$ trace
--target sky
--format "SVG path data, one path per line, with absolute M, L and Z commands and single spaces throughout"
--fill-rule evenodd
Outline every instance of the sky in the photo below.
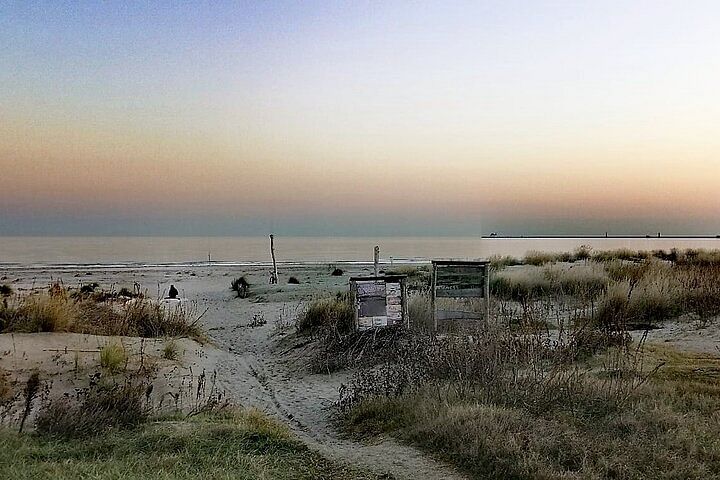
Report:
M 286 235 L 386 235 L 571 234 L 720 233 L 720 2 L 678 1 L 269 2 L 42 2 L 0 1 L 0 235 L 263 235 L 271 231 Z

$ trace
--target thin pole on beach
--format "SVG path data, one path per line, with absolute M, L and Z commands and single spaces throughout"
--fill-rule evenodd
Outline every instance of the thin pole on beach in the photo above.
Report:
M 380 247 L 375 245 L 374 250 L 374 276 L 377 277 L 379 273 L 379 263 Z
M 278 275 L 275 255 L 274 242 L 274 234 L 269 235 L 270 240 L 270 244 L 271 254 L 273 265 L 273 269 L 270 280 L 270 284 L 278 284 Z

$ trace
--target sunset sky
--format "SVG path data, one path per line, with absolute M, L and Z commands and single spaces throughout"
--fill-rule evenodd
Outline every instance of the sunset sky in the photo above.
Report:
M 482 234 L 498 231 L 509 234 L 720 233 L 720 2 L 684 1 L 266 2 L 0 2 L 0 235 L 95 235 L 118 234 L 219 235 L 239 234 L 398 235 Z

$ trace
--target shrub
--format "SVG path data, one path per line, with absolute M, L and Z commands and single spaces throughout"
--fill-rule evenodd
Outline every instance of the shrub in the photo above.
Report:
M 13 389 L 11 383 L 9 379 L 9 375 L 7 371 L 0 367 L 0 406 L 12 399 L 13 395 Z
M 415 295 L 411 295 L 408 300 L 408 311 L 409 321 L 412 328 L 424 330 L 423 329 L 431 330 L 434 326 L 433 323 L 430 297 L 426 294 L 417 294 Z
M 165 359 L 174 361 L 178 359 L 180 354 L 179 348 L 177 344 L 174 339 L 170 339 L 166 341 L 163 347 L 162 353 L 162 357 Z
M 93 293 L 99 288 L 99 284 L 97 283 L 89 283 L 91 284 L 83 284 L 79 290 L 80 294 L 84 294 L 88 295 Z
M 513 256 L 505 255 L 507 256 L 496 255 L 492 255 L 489 260 L 491 267 L 497 271 L 501 270 L 509 266 L 514 266 L 522 264 L 522 261 Z
M 0 285 L 0 296 L 5 296 L 3 297 L 11 296 L 13 293 L 13 288 L 6 284 L 2 284 L 4 285 Z
M 36 428 L 39 434 L 61 437 L 81 437 L 101 435 L 110 428 L 129 428 L 141 424 L 147 420 L 149 412 L 143 401 L 147 389 L 142 384 L 125 383 L 109 385 L 99 384 L 81 392 L 81 401 L 74 401 L 66 397 L 56 399 L 52 401 L 39 411 L 36 421 Z
M 310 303 L 299 317 L 296 324 L 296 328 L 299 333 L 304 334 L 316 333 L 320 330 L 326 330 L 335 331 L 341 334 L 347 333 L 354 330 L 354 310 L 348 294 L 338 294 L 336 297 L 316 299 Z
M 121 344 L 115 343 L 108 343 L 100 349 L 100 364 L 102 368 L 106 369 L 112 373 L 117 373 L 123 370 L 127 363 L 128 357 L 124 348 Z
M 344 275 L 344 271 L 341 269 L 336 267 L 332 270 L 331 275 L 334 276 L 342 276 Z
M 50 296 L 43 294 L 36 294 L 17 299 L 7 307 L 0 310 L 0 322 L 6 332 L 24 332 L 28 333 L 43 332 L 62 332 L 73 331 L 81 327 L 80 322 L 80 311 L 77 304 L 60 295 Z
M 528 265 L 539 266 L 549 263 L 554 263 L 563 260 L 570 260 L 570 253 L 564 255 L 562 254 L 546 252 L 534 251 L 529 251 L 525 256 L 524 263 Z
M 300 282 L 296 277 L 292 276 L 288 279 L 288 284 L 300 284 Z
M 231 283 L 231 289 L 237 293 L 237 298 L 246 298 L 249 294 L 250 284 L 246 279 L 244 275 L 240 277 L 235 279 Z
M 120 335 L 150 337 L 177 337 L 188 336 L 203 342 L 204 337 L 200 328 L 192 317 L 196 314 L 194 304 L 180 304 L 176 306 L 165 306 L 154 302 L 141 296 L 120 305 L 95 302 L 86 298 L 58 295 L 52 296 L 38 294 L 13 298 L 10 302 L 0 304 L 0 325 L 4 332 L 73 332 L 104 335 Z

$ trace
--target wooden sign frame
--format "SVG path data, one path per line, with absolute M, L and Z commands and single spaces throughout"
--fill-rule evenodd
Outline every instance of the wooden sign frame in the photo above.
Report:
M 409 321 L 407 295 L 407 276 L 401 275 L 390 275 L 386 276 L 352 277 L 349 280 L 354 312 L 356 330 L 367 330 L 392 326 L 409 327 Z M 384 307 L 384 312 L 376 312 L 382 302 Z
M 469 261 L 433 260 L 431 276 L 431 307 L 434 331 L 437 331 L 439 318 L 436 306 L 438 298 L 455 298 L 459 299 L 476 298 L 481 298 L 485 300 L 485 320 L 490 318 L 490 261 Z M 455 312 L 455 316 L 441 319 L 481 319 L 476 315 L 467 312 Z

